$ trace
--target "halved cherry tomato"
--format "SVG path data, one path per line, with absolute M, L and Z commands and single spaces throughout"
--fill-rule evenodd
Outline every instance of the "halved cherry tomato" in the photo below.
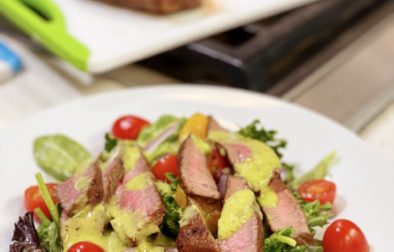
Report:
M 336 194 L 336 185 L 333 183 L 329 181 L 322 179 L 315 179 L 313 180 L 309 180 L 303 183 L 299 188 L 299 193 L 302 199 L 307 202 L 312 202 L 317 200 L 322 204 L 324 204 L 328 202 L 332 204 L 334 202 Z
M 369 248 L 368 243 L 365 236 L 359 227 L 351 221 L 343 219 L 340 219 L 335 221 L 329 226 L 325 232 L 323 239 L 323 244 L 324 252 L 368 252 Z
M 213 148 L 212 152 L 208 160 L 208 166 L 215 179 L 218 179 L 220 175 L 222 170 L 227 167 L 230 167 L 230 164 L 226 156 L 222 155 L 218 147 L 214 147 L 216 148 Z
M 51 217 L 48 209 L 43 199 L 42 195 L 38 186 L 31 186 L 25 190 L 24 197 L 24 201 L 25 207 L 27 211 L 34 212 L 35 207 L 36 208 L 40 208 L 46 216 L 50 219 L 51 219 Z M 56 195 L 56 190 L 57 184 L 53 183 L 47 183 L 46 185 L 47 187 L 51 197 L 54 203 L 57 204 L 59 201 Z M 38 218 L 35 215 L 36 219 Z
M 165 175 L 168 173 L 173 173 L 174 177 L 178 177 L 179 175 L 178 166 L 177 155 L 166 155 L 161 158 L 153 165 L 152 169 L 152 173 L 155 175 L 156 179 L 168 182 L 168 180 Z
M 126 115 L 117 119 L 114 123 L 112 127 L 112 134 L 117 138 L 124 140 L 134 140 L 136 139 L 143 128 L 149 125 L 149 122 L 139 117 L 131 115 Z
M 70 252 L 105 252 L 104 249 L 103 249 L 95 244 L 88 242 L 79 242 L 75 244 L 67 251 Z

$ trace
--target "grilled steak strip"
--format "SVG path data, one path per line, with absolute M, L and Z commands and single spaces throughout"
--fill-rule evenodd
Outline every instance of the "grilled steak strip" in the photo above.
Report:
M 178 236 L 176 240 L 177 247 L 179 252 L 219 252 L 221 251 L 214 238 L 210 232 L 203 219 L 197 207 L 191 203 L 185 210 L 185 214 L 181 221 L 181 227 Z
M 240 251 L 247 252 L 259 252 L 263 251 L 263 233 L 262 216 L 260 211 L 257 207 L 255 211 L 246 223 L 243 224 L 240 229 L 235 232 L 232 236 L 225 240 L 220 240 L 219 245 L 222 252 L 236 252 Z M 243 178 L 234 176 L 228 176 L 227 181 L 227 187 L 225 195 L 225 199 L 229 198 L 235 193 L 241 190 L 247 189 L 250 190 L 250 189 L 246 182 Z
M 63 210 L 70 216 L 74 214 L 88 204 L 95 205 L 103 200 L 104 192 L 102 179 L 102 175 L 101 171 L 95 161 L 87 169 L 76 174 L 64 182 L 58 185 L 56 192 L 61 204 Z
M 181 145 L 178 157 L 179 157 L 180 177 L 180 183 L 185 192 L 189 195 L 193 195 L 198 196 L 215 199 L 220 199 L 220 193 L 211 173 L 208 168 L 207 163 L 207 159 L 204 153 L 200 150 L 198 148 L 192 137 L 189 136 Z
M 166 14 L 176 12 L 182 10 L 194 8 L 200 6 L 203 0 L 102 0 L 105 2 L 110 4 L 141 10 L 161 14 Z
M 275 232 L 288 227 L 293 227 L 294 231 L 295 229 L 294 238 L 300 243 L 309 243 L 313 241 L 313 237 L 310 230 L 304 213 L 301 207 L 292 193 L 287 187 L 281 180 L 278 174 L 275 174 L 270 181 L 269 186 L 277 195 L 278 199 L 277 205 L 274 207 L 263 207 L 263 211 L 267 217 L 268 223 L 272 231 Z

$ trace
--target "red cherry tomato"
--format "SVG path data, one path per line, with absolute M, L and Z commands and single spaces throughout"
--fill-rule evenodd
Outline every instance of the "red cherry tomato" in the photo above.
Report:
M 369 247 L 366 238 L 361 230 L 357 225 L 350 221 L 345 219 L 341 219 L 335 221 L 329 226 L 325 232 L 323 239 L 323 244 L 324 252 L 369 252 Z
M 152 169 L 152 173 L 155 175 L 156 179 L 168 182 L 168 180 L 165 175 L 168 173 L 173 173 L 174 177 L 178 177 L 179 176 L 178 165 L 177 156 L 175 155 L 166 155 L 161 158 L 153 165 Z
M 117 138 L 124 140 L 134 140 L 136 139 L 143 128 L 149 125 L 149 122 L 139 117 L 131 115 L 127 115 L 119 118 L 115 121 L 112 127 L 112 134 Z
M 105 252 L 102 248 L 92 243 L 88 242 L 79 242 L 75 244 L 67 251 L 70 252 Z
M 39 188 L 38 186 L 31 186 L 25 190 L 24 197 L 24 201 L 25 207 L 27 211 L 34 212 L 35 207 L 36 208 L 40 208 L 46 216 L 50 219 L 51 219 L 51 217 L 48 209 L 45 203 Z M 57 184 L 53 183 L 47 183 L 46 185 L 47 187 L 51 197 L 54 203 L 57 204 L 59 201 L 56 195 L 56 190 Z M 35 216 L 37 220 L 38 220 L 37 216 Z
M 299 193 L 302 199 L 307 202 L 312 202 L 317 200 L 322 204 L 324 204 L 328 202 L 332 204 L 334 202 L 336 194 L 336 185 L 333 183 L 329 181 L 322 179 L 315 179 L 313 180 L 309 180 L 303 183 L 299 188 Z
M 223 156 L 218 148 L 214 148 L 209 159 L 208 160 L 208 166 L 215 179 L 218 179 L 220 175 L 222 170 L 227 167 L 230 167 L 230 164 L 226 156 Z

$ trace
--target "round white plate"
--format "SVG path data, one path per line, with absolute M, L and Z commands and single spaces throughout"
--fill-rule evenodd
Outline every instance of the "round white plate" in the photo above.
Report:
M 23 195 L 24 189 L 35 183 L 34 174 L 40 170 L 35 163 L 32 154 L 32 142 L 38 135 L 54 133 L 64 133 L 84 144 L 93 153 L 97 153 L 104 145 L 104 133 L 109 130 L 112 123 L 118 116 L 125 114 L 137 114 L 152 120 L 163 114 L 189 115 L 197 111 L 213 115 L 223 122 L 233 122 L 239 125 L 245 125 L 257 117 L 268 129 L 278 129 L 280 137 L 287 139 L 289 144 L 285 152 L 285 160 L 297 163 L 301 171 L 308 170 L 325 155 L 334 150 L 339 154 L 340 162 L 331 169 L 332 179 L 337 185 L 338 199 L 336 209 L 340 210 L 337 218 L 348 218 L 357 223 L 365 233 L 374 251 L 391 251 L 392 230 L 394 226 L 394 204 L 393 200 L 394 190 L 394 169 L 385 165 L 380 159 L 365 143 L 352 133 L 326 118 L 301 108 L 261 94 L 228 88 L 182 85 L 184 86 L 167 86 L 133 89 L 116 93 L 111 93 L 79 100 L 54 108 L 27 120 L 0 136 L 0 166 L 1 170 L 0 183 L 0 214 L 1 218 L 0 233 L 0 251 L 6 251 L 12 235 L 13 225 L 19 214 L 23 214 Z

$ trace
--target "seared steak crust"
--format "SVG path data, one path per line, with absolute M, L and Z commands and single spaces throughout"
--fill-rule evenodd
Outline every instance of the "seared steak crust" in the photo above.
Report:
M 220 252 L 220 249 L 217 244 L 214 238 L 206 226 L 202 218 L 199 214 L 195 214 L 197 215 L 193 216 L 189 223 L 181 228 L 176 241 L 177 247 L 179 252 Z
M 192 138 L 189 136 L 181 145 L 178 157 L 179 157 L 180 177 L 180 183 L 185 192 L 189 195 L 199 196 L 202 197 L 216 199 L 220 199 L 220 194 L 218 188 L 212 175 L 208 168 L 207 163 L 207 159 L 204 153 L 198 149 Z
M 130 8 L 137 9 L 154 13 L 162 14 L 166 14 L 176 12 L 182 10 L 194 8 L 200 6 L 203 0 L 102 0 L 105 2 L 111 4 L 125 7 Z

